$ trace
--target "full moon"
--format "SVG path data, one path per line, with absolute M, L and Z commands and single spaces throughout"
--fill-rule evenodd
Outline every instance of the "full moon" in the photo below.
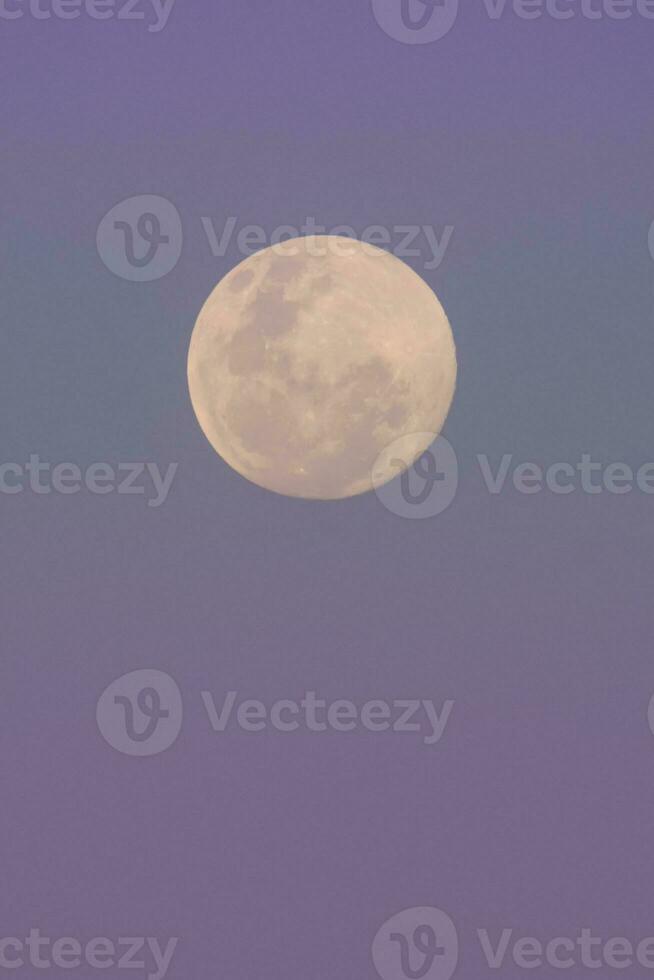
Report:
M 355 239 L 326 235 L 292 239 L 263 250 L 241 262 L 214 289 L 201 310 L 191 338 L 188 360 L 188 380 L 192 404 L 201 428 L 215 451 L 238 473 L 259 486 L 283 495 L 324 500 L 351 497 L 383 484 L 411 466 L 440 432 L 450 407 L 456 383 L 456 353 L 450 325 L 439 300 L 427 284 L 403 262 L 386 251 Z M 403 439 L 403 460 L 383 452 L 398 439 Z

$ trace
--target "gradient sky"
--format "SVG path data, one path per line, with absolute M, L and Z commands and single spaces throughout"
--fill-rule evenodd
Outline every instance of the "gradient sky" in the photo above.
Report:
M 474 929 L 503 929 L 547 938 L 591 927 L 603 937 L 652 935 L 650 817 L 654 803 L 654 742 L 646 721 L 654 683 L 651 600 L 653 496 L 487 494 L 474 456 L 575 464 L 584 451 L 603 463 L 653 460 L 654 265 L 646 241 L 654 213 L 652 104 L 654 20 L 490 21 L 481 4 L 464 4 L 453 32 L 434 44 L 404 46 L 381 32 L 366 1 L 221 3 L 179 0 L 164 31 L 150 34 L 141 22 L 0 20 L 1 141 L 0 298 L 0 411 L 3 462 L 145 460 L 180 463 L 173 490 L 163 507 L 150 510 L 139 496 L 1 494 L 4 603 L 0 735 L 2 871 L 0 934 L 20 937 L 36 926 L 51 936 L 179 936 L 171 977 L 374 978 L 369 945 L 380 923 L 406 906 L 435 905 L 447 910 L 459 927 L 461 976 L 486 976 Z M 240 258 L 233 246 L 223 258 L 212 256 L 200 220 L 230 217 L 270 229 L 313 215 L 326 226 L 416 223 L 455 227 L 445 260 L 435 272 L 409 261 L 439 294 L 451 320 L 459 355 L 459 386 L 445 432 L 460 456 L 460 488 L 452 507 L 431 521 L 402 521 L 371 495 L 326 505 L 277 497 L 243 481 L 215 456 L 195 421 L 186 390 L 186 352 L 195 317 L 212 287 Z M 201 689 L 270 701 L 316 690 L 323 698 L 453 698 L 453 715 L 441 744 L 428 748 L 411 735 L 211 732 L 200 701 Z M 113 678 L 144 666 L 168 671 L 183 690 L 186 723 L 175 746 L 153 759 L 127 759 L 103 743 L 95 724 L 96 699 Z M 146 285 L 117 279 L 101 262 L 94 243 L 99 220 L 116 202 L 136 194 L 162 194 L 176 204 L 185 226 L 182 259 L 166 278 Z

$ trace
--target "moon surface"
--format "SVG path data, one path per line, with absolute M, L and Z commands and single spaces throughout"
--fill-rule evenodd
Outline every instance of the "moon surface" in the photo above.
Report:
M 189 391 L 195 414 L 211 446 L 234 469 L 251 482 L 280 494 L 303 498 L 336 499 L 358 495 L 388 481 L 416 460 L 440 431 L 450 408 L 456 381 L 456 353 L 449 322 L 436 295 L 422 279 L 391 253 L 351 238 L 324 235 L 292 239 L 263 250 L 243 261 L 216 286 L 201 310 L 191 338 L 188 360 Z M 392 442 L 404 438 L 402 463 L 390 454 L 380 469 L 379 457 Z

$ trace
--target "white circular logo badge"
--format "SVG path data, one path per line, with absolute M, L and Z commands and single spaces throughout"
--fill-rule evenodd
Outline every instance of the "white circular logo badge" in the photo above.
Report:
M 156 755 L 166 750 L 176 741 L 182 726 L 183 708 L 180 690 L 174 679 L 162 671 L 151 669 L 143 669 L 128 673 L 113 681 L 100 696 L 97 706 L 96 717 L 99 730 L 108 744 L 123 754 L 142 757 Z
M 654 696 L 653 694 L 650 700 L 648 708 L 648 721 L 650 730 L 654 736 Z
M 153 195 L 140 195 L 125 200 L 116 205 L 104 216 L 98 228 L 96 242 L 99 255 L 109 270 L 119 277 L 130 281 L 143 282 L 155 281 L 164 277 L 176 266 L 182 251 L 183 235 L 181 218 L 175 206 L 165 198 Z
M 458 0 L 372 0 L 373 13 L 377 22 L 383 31 L 393 39 L 406 44 L 420 44 L 433 43 L 448 34 L 455 24 L 458 13 Z
M 376 495 L 387 509 L 398 516 L 410 519 L 426 519 L 442 513 L 453 502 L 458 486 L 458 461 L 453 448 L 447 439 L 441 436 L 437 438 L 431 433 L 413 433 L 394 440 L 379 456 L 372 470 L 372 480 Z M 430 446 L 412 465 L 408 465 L 415 456 L 416 445 Z M 383 482 L 394 468 L 399 476 L 389 482 Z
M 372 945 L 372 956 L 375 968 L 382 980 L 450 980 L 456 969 L 458 958 L 458 936 L 453 921 L 444 911 L 433 907 L 418 907 L 404 910 L 391 918 L 377 932 Z

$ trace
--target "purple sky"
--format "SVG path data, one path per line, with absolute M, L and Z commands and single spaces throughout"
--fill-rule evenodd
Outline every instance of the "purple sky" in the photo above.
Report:
M 651 495 L 487 493 L 476 459 L 577 463 L 583 453 L 636 467 L 654 458 L 650 419 L 654 267 L 646 242 L 654 213 L 652 108 L 654 20 L 522 20 L 510 10 L 493 22 L 481 3 L 463 5 L 453 31 L 434 44 L 403 45 L 380 30 L 369 4 L 178 0 L 164 31 L 151 33 L 143 21 L 47 20 L 0 20 L 2 210 L 0 224 L 2 462 L 25 463 L 34 452 L 51 463 L 145 460 L 180 464 L 166 505 L 150 509 L 140 496 L 2 494 L 3 596 L 0 939 L 38 927 L 50 937 L 179 936 L 169 978 L 375 978 L 369 944 L 381 924 L 403 908 L 425 905 L 447 909 L 459 931 L 461 977 L 493 975 L 480 954 L 476 928 L 547 937 L 576 936 L 585 925 L 604 937 L 653 935 L 649 819 L 654 803 L 654 746 L 646 711 L 653 687 Z M 310 214 L 327 226 L 424 224 L 455 229 L 443 263 L 431 272 L 409 259 L 444 301 L 458 346 L 459 386 L 445 432 L 459 454 L 460 489 L 450 509 L 429 521 L 401 520 L 371 495 L 327 505 L 280 498 L 248 484 L 222 464 L 198 429 L 186 391 L 185 360 L 192 325 L 210 289 L 242 256 L 213 257 L 200 221 L 297 225 Z M 444 738 L 431 748 L 411 734 L 210 731 L 201 690 L 271 701 L 314 690 L 327 699 L 420 698 L 456 702 Z M 147 760 L 119 755 L 102 740 L 95 722 L 96 701 L 115 677 L 146 666 L 171 673 L 183 693 L 182 735 L 168 751 Z M 112 276 L 96 253 L 96 226 L 113 204 L 139 193 L 164 195 L 179 209 L 185 234 L 181 260 L 168 276 L 151 284 Z M 525 974 L 509 962 L 500 975 L 512 980 Z

